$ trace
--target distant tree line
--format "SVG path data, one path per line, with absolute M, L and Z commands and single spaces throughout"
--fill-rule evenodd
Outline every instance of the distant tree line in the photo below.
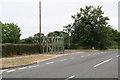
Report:
M 0 34 L 2 38 L 1 41 L 2 39 L 1 43 L 16 43 L 20 44 L 18 43 L 25 44 L 39 44 L 40 42 L 40 35 L 42 39 L 44 36 L 45 38 L 45 36 L 42 32 L 41 34 L 39 33 L 34 34 L 34 36 L 31 36 L 27 38 L 21 39 L 20 40 L 21 32 L 20 28 L 17 24 L 11 23 L 7 23 L 3 24 L 3 22 L 0 26 L 1 30 L 2 29 Z M 61 33 L 66 33 L 62 31 L 53 31 L 55 32 L 51 32 L 47 34 L 46 37 L 59 36 L 61 36 Z
M 23 39 L 20 40 L 20 43 L 27 44 L 39 44 L 40 42 L 40 34 L 42 38 L 43 36 L 44 38 L 44 34 L 43 33 L 39 34 L 41 33 L 36 33 L 36 35 L 35 33 L 33 37 L 31 36 L 27 38 Z

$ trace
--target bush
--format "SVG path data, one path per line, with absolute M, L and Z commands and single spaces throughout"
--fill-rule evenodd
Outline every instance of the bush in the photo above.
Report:
M 40 45 L 36 44 L 2 44 L 2 56 L 4 57 L 16 55 L 29 54 L 39 53 L 40 51 Z

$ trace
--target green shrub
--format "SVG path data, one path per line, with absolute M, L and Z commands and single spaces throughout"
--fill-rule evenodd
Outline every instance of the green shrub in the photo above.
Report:
M 2 56 L 4 57 L 16 55 L 29 54 L 39 53 L 40 51 L 40 45 L 36 44 L 2 44 Z

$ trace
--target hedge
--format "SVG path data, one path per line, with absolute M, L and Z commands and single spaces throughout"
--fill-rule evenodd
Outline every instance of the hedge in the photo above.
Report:
M 29 54 L 42 53 L 44 53 L 42 52 L 43 50 L 43 45 L 40 46 L 39 44 L 0 44 L 1 47 L 2 45 L 2 57 L 7 57 L 17 55 Z M 59 48 L 60 49 L 55 51 L 54 49 L 54 52 L 51 52 L 50 48 L 49 50 L 48 48 L 48 52 L 52 53 L 58 53 L 63 50 L 62 49 L 60 46 Z M 44 52 L 45 54 L 47 51 L 47 45 L 44 45 Z M 48 45 L 51 46 L 52 48 L 52 45 Z M 55 48 L 57 49 L 58 47 Z M 40 47 L 41 47 L 41 48 L 40 49 Z M 57 51 L 58 51 L 59 52 L 57 52 Z
M 2 57 L 4 57 L 16 55 L 29 54 L 39 53 L 40 51 L 40 45 L 36 44 L 2 44 Z

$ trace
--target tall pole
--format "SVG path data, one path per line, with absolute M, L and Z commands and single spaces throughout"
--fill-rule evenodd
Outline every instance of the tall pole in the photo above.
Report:
M 69 32 L 68 31 L 69 39 L 69 50 L 71 45 L 70 42 L 71 44 L 70 39 L 71 33 Z
M 42 51 L 41 46 L 42 48 L 41 43 L 41 1 L 39 1 L 39 30 L 40 36 L 39 34 L 40 46 L 40 54 L 42 52 L 41 49 Z

